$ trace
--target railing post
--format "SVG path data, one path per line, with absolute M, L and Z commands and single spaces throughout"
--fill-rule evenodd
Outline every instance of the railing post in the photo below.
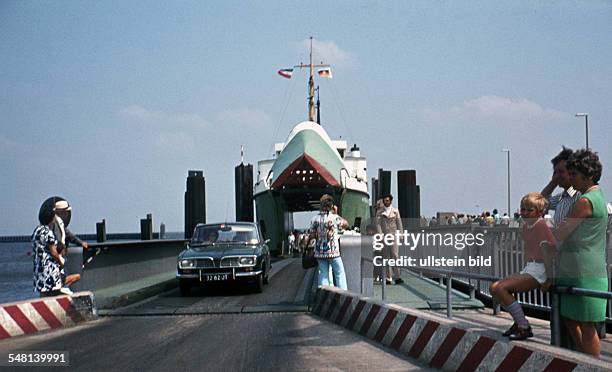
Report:
M 555 346 L 561 346 L 561 331 L 560 308 L 560 297 L 558 293 L 553 290 L 551 297 L 551 340 L 551 344 Z
M 451 295 L 452 287 L 452 278 L 451 274 L 448 274 L 447 279 L 446 297 L 447 309 L 447 318 L 451 319 L 452 317 L 452 299 Z
M 501 305 L 494 300 L 493 301 L 493 313 L 494 315 L 498 315 L 500 313 L 501 309 Z
M 384 265 L 382 266 L 383 272 L 383 273 L 381 281 L 381 298 L 384 302 L 386 299 L 386 278 L 387 280 L 386 266 Z

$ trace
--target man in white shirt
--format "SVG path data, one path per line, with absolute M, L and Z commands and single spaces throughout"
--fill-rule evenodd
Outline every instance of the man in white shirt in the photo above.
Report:
M 544 188 L 541 193 L 549 201 L 548 210 L 554 210 L 553 221 L 554 226 L 557 226 L 569 213 L 573 205 L 580 197 L 580 193 L 572 188 L 567 170 L 565 165 L 566 161 L 573 152 L 570 148 L 563 147 L 562 151 L 551 160 L 553 167 L 553 175 L 550 181 Z M 558 186 L 564 190 L 555 195 L 551 195 Z
M 58 197 L 53 208 L 55 214 L 54 221 L 54 234 L 58 242 L 58 251 L 62 260 L 63 260 L 62 265 L 66 263 L 67 247 L 70 242 L 81 246 L 85 249 L 88 249 L 88 243 L 82 241 L 67 228 L 68 223 L 70 222 L 71 214 L 71 207 L 67 201 Z M 69 288 L 70 285 L 80 280 L 80 274 L 76 273 L 74 274 L 66 275 L 64 268 L 62 266 L 61 274 L 64 281 L 64 286 L 60 290 L 62 293 L 71 295 L 73 293 Z

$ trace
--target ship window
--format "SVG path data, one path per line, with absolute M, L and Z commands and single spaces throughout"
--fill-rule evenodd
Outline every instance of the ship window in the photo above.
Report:
M 344 158 L 344 151 L 346 150 L 342 149 L 337 149 L 338 152 L 341 158 Z

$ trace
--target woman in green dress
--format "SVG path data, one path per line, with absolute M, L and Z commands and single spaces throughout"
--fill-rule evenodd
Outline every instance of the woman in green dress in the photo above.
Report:
M 554 234 L 556 238 L 563 241 L 559 251 L 559 268 L 556 280 L 556 285 L 604 291 L 608 291 L 608 282 L 605 251 L 606 242 L 607 212 L 606 203 L 598 183 L 601 176 L 602 166 L 596 153 L 589 150 L 578 150 L 567 160 L 566 165 L 572 186 L 583 194 L 574 205 L 569 215 L 560 225 Z M 592 297 L 564 294 L 561 298 L 561 314 L 565 319 L 565 324 L 580 351 L 599 357 L 600 351 L 600 341 L 594 324 L 605 320 L 606 300 Z

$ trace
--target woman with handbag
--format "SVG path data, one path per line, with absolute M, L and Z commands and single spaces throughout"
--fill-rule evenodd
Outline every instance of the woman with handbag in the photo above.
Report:
M 320 212 L 312 218 L 310 226 L 310 235 L 311 239 L 315 239 L 314 256 L 317 260 L 318 264 L 318 286 L 329 285 L 335 285 L 341 289 L 347 290 L 347 282 L 342 260 L 340 256 L 339 237 L 339 230 L 348 228 L 348 222 L 337 214 L 335 213 L 333 197 L 328 194 L 324 194 L 320 200 Z M 329 279 L 330 266 L 334 277 L 333 283 Z

